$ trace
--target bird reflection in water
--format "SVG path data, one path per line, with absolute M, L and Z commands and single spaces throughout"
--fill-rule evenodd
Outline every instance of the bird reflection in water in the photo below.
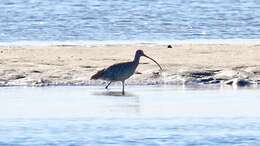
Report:
M 109 91 L 109 90 L 105 92 L 94 92 L 93 94 L 97 96 L 99 96 L 99 98 L 104 98 L 101 100 L 105 100 L 106 102 L 104 106 L 107 112 L 108 111 L 112 113 L 117 113 L 127 115 L 138 115 L 140 112 L 141 106 L 140 102 L 140 98 L 136 95 L 130 92 L 125 92 L 125 95 L 122 95 L 122 92 L 118 91 Z

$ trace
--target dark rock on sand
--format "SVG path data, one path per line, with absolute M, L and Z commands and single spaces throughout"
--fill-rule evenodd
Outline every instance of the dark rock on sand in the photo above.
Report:
M 40 78 L 42 79 L 40 79 L 32 84 L 34 85 L 32 86 L 47 86 L 51 84 L 51 81 L 46 79 Z
M 207 78 L 202 78 L 198 80 L 203 83 L 208 83 L 214 80 L 214 78 L 212 77 L 205 77 Z
M 152 74 L 152 78 L 156 78 L 160 77 L 160 73 L 158 72 L 153 72 Z
M 224 84 L 229 85 L 236 85 L 240 87 L 250 86 L 250 85 L 254 84 L 254 82 L 247 79 L 244 79 L 237 78 L 229 80 L 225 82 L 224 83 Z
M 81 65 L 78 67 L 85 68 L 93 68 L 93 66 L 87 65 Z
M 140 72 L 136 71 L 135 74 L 142 74 L 142 72 Z
M 215 78 L 214 75 L 215 75 L 217 71 L 213 70 L 207 71 L 203 70 L 205 71 L 201 71 L 185 72 L 181 73 L 181 76 L 187 80 L 189 84 L 190 83 L 193 82 L 193 83 L 206 84 L 216 84 L 221 82 L 221 81 Z
M 211 76 L 215 73 L 204 71 L 199 71 L 201 72 L 197 71 L 199 72 L 191 72 L 190 75 L 192 77 L 198 78 L 202 78 L 210 76 Z
M 10 78 L 10 80 L 14 80 L 21 79 L 26 77 L 26 75 L 22 74 L 14 74 L 16 75 L 12 75 Z
M 42 71 L 36 70 L 33 70 L 29 72 L 33 73 L 42 73 Z

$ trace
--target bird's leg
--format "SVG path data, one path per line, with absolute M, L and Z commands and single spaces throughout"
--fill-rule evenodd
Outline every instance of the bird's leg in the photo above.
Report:
M 105 89 L 109 88 L 107 87 L 113 82 L 111 81 L 110 81 L 105 88 Z
M 124 88 L 125 84 L 124 86 L 125 82 L 126 81 L 122 81 L 122 95 L 125 95 Z

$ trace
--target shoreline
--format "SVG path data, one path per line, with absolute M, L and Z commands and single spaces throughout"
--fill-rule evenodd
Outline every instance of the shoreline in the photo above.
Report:
M 14 41 L 0 42 L 0 47 L 4 47 L 25 46 L 33 47 L 33 46 L 37 47 L 38 46 L 63 46 L 61 45 L 68 46 L 96 46 L 117 45 L 167 45 L 167 44 L 174 45 L 195 44 L 197 45 L 202 44 L 206 45 L 207 44 L 216 44 L 214 45 L 223 44 L 251 44 L 260 45 L 260 39 L 189 39 L 185 40 L 173 40 L 149 41 L 145 40 L 139 41 L 132 40 L 134 41 L 119 40 L 111 41 L 113 40 L 101 41 L 85 41 L 81 40 L 75 41 L 77 40 L 65 41 Z
M 171 44 L 173 48 L 167 48 L 168 44 L 155 44 L 151 43 L 131 44 L 71 45 L 33 45 L 29 46 L 25 45 L 3 46 L 0 43 L 0 86 L 78 86 L 102 85 L 107 84 L 103 81 L 96 81 L 90 80 L 90 76 L 98 71 L 115 63 L 123 62 L 132 60 L 136 49 L 143 49 L 146 54 L 159 62 L 164 70 L 164 72 L 160 72 L 157 66 L 147 59 L 142 58 L 141 63 L 138 67 L 136 73 L 125 83 L 129 85 L 175 85 L 180 86 L 187 85 L 192 85 L 197 86 L 202 85 L 209 86 L 213 85 L 242 86 L 258 86 L 260 83 L 260 59 L 257 54 L 260 54 L 260 43 L 223 44 L 224 42 L 220 44 Z M 121 83 L 114 83 L 119 85 Z

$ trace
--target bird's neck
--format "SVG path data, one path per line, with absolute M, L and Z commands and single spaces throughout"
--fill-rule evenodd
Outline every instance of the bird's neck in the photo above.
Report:
M 133 61 L 136 66 L 138 65 L 140 60 L 140 56 L 139 55 L 135 55 L 135 57 Z

